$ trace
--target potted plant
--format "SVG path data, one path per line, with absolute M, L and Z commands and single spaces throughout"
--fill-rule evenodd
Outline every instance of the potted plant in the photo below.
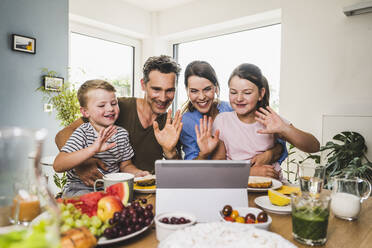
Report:
M 325 155 L 326 163 L 326 177 L 328 180 L 332 177 L 336 176 L 340 176 L 357 177 L 365 179 L 372 183 L 372 163 L 368 159 L 366 155 L 367 148 L 364 137 L 360 134 L 356 132 L 344 131 L 334 136 L 333 139 L 337 142 L 330 141 L 326 143 L 326 145 L 321 147 L 320 152 L 329 152 Z
M 326 145 L 320 148 L 320 152 L 323 153 L 324 162 L 326 167 L 326 178 L 325 187 L 330 188 L 330 179 L 335 176 L 359 177 L 367 180 L 372 183 L 372 164 L 368 159 L 366 155 L 367 148 L 364 137 L 360 134 L 356 132 L 344 131 L 334 136 L 332 141 L 327 142 Z M 297 183 L 298 175 L 298 166 L 307 160 L 314 160 L 314 164 L 320 164 L 321 156 L 317 154 L 304 153 L 296 149 L 293 145 L 289 144 L 288 149 L 288 157 L 283 164 L 286 167 L 282 170 L 290 183 Z
M 36 89 L 44 95 L 42 99 L 44 103 L 51 104 L 56 111 L 56 118 L 63 127 L 67 126 L 77 119 L 81 116 L 79 103 L 77 97 L 77 92 L 74 87 L 70 83 L 66 82 L 62 86 L 60 91 L 50 91 L 45 89 L 44 85 L 43 85 Z M 66 173 L 63 173 L 61 177 L 56 173 L 53 175 L 55 185 L 61 190 L 57 195 L 57 197 L 61 195 L 67 180 Z M 43 76 L 54 77 L 58 76 L 57 72 L 48 70 L 46 67 L 42 69 Z

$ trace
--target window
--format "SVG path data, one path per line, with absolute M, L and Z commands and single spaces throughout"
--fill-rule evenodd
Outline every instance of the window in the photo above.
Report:
M 268 80 L 270 88 L 270 106 L 279 111 L 279 92 L 280 70 L 281 24 L 274 25 L 248 30 L 194 41 L 181 43 L 174 46 L 175 52 L 178 62 L 183 70 L 180 75 L 178 82 L 178 86 L 176 104 L 176 109 L 179 109 L 187 100 L 187 94 L 184 84 L 184 70 L 189 63 L 195 60 L 204 60 L 211 64 L 217 74 L 221 90 L 220 97 L 221 100 L 228 101 L 228 79 L 233 69 L 242 63 L 252 63 L 258 66 Z
M 77 88 L 87 80 L 94 79 L 102 79 L 111 83 L 117 89 L 117 96 L 133 96 L 134 66 L 134 47 L 115 42 L 89 36 L 73 32 L 70 32 L 70 64 L 69 79 L 75 86 Z

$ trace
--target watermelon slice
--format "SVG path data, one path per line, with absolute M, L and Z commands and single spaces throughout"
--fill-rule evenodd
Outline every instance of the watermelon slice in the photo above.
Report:
M 119 198 L 125 207 L 128 204 L 131 199 L 130 194 L 131 196 L 131 193 L 129 187 L 128 182 L 122 182 L 110 186 L 106 188 L 106 194 L 115 196 Z

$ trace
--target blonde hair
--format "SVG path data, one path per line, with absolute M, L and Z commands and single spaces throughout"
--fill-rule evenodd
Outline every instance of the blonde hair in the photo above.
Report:
M 77 97 L 81 107 L 86 107 L 87 101 L 87 94 L 90 90 L 97 89 L 102 89 L 111 92 L 116 92 L 115 88 L 109 83 L 108 82 L 103 80 L 96 79 L 94 80 L 89 80 L 82 84 L 79 89 L 77 93 Z

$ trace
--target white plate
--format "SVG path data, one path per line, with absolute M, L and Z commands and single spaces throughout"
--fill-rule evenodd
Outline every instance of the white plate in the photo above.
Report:
M 292 209 L 290 204 L 286 206 L 276 206 L 272 204 L 271 203 L 268 196 L 261 196 L 256 198 L 255 198 L 254 202 L 260 207 L 264 209 L 265 211 L 277 214 L 291 214 Z
M 151 227 L 154 221 L 154 219 L 153 219 L 150 225 L 147 226 L 138 231 L 128 235 L 121 237 L 113 239 L 107 239 L 104 237 L 102 237 L 98 240 L 97 245 L 105 245 L 115 243 L 129 239 L 142 233 L 148 229 L 150 227 Z
M 268 179 L 272 180 L 272 186 L 268 188 L 251 188 L 249 187 L 247 188 L 249 192 L 267 192 L 269 188 L 270 189 L 276 189 L 280 188 L 283 184 L 279 181 L 275 179 L 271 178 Z M 257 176 L 250 176 L 250 178 L 254 178 Z
M 207 223 L 199 223 L 193 226 L 175 232 L 162 241 L 161 241 L 157 248 L 182 247 L 222 247 L 226 246 L 233 247 L 272 247 L 293 248 L 297 247 L 278 234 L 261 229 L 255 228 L 248 224 L 244 225 L 238 223 L 216 222 L 209 222 Z
M 156 192 L 156 188 L 154 189 L 134 189 L 135 192 L 142 193 L 154 193 Z M 156 179 L 156 176 L 154 175 L 148 175 L 144 177 L 140 177 L 134 178 L 134 182 L 136 182 L 140 180 L 147 179 Z

